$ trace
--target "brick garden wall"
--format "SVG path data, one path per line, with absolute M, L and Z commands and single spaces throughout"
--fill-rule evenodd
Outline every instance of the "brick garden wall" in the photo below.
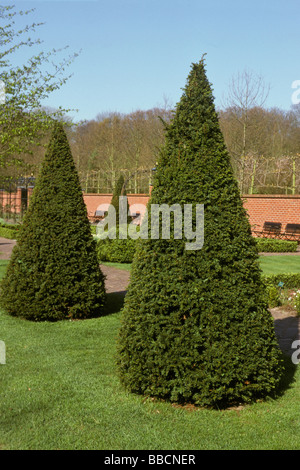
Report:
M 300 195 L 244 195 L 243 200 L 244 206 L 248 213 L 251 226 L 256 230 L 260 230 L 263 226 L 264 222 L 281 222 L 283 231 L 287 223 L 293 223 L 300 224 Z M 91 220 L 99 206 L 104 205 L 100 210 L 106 210 L 112 198 L 112 194 L 105 194 L 83 193 L 84 200 L 87 208 L 88 215 Z M 128 200 L 132 212 L 139 212 L 142 217 L 149 198 L 149 194 L 127 194 Z M 4 207 L 9 204 L 12 212 L 17 213 L 21 212 L 21 191 L 19 187 L 16 193 L 6 194 L 5 190 L 2 194 L 1 204 Z M 33 189 L 29 187 L 27 196 L 29 201 Z M 151 186 L 149 191 L 151 194 Z
M 108 205 L 109 205 L 112 198 L 112 194 L 103 194 L 83 193 L 84 200 L 86 205 L 89 218 L 92 218 L 94 215 L 96 210 L 107 210 Z M 135 212 L 139 212 L 142 216 L 145 210 L 147 203 L 149 199 L 149 194 L 128 194 L 127 196 L 129 205 L 131 211 Z
M 265 221 L 270 222 L 281 222 L 283 231 L 287 223 L 295 223 L 300 224 L 300 195 L 247 195 L 243 197 L 244 206 L 248 213 L 251 226 L 257 230 L 261 229 Z
M 261 229 L 265 221 L 272 222 L 281 222 L 283 231 L 287 223 L 300 223 L 300 195 L 245 195 L 243 198 L 244 206 L 248 213 L 251 226 L 257 230 Z M 92 217 L 99 206 L 103 204 L 108 206 L 112 198 L 112 194 L 84 194 L 84 198 L 87 208 L 89 217 Z M 142 213 L 149 199 L 149 194 L 140 194 L 130 195 L 129 193 L 128 198 L 129 205 L 133 211 Z

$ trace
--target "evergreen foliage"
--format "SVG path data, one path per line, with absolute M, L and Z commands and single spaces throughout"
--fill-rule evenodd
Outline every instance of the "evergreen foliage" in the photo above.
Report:
M 135 251 L 136 245 L 136 241 L 130 238 L 124 239 L 117 238 L 119 234 L 117 230 L 117 235 L 115 239 L 106 238 L 97 240 L 97 246 L 96 248 L 98 260 L 100 263 L 105 262 L 128 263 L 132 263 Z
M 99 316 L 105 300 L 104 277 L 99 267 L 97 259 L 95 242 L 92 236 L 78 176 L 65 132 L 61 124 L 55 123 L 53 132 L 33 195 L 18 236 L 17 244 L 13 251 L 6 275 L 1 285 L 1 304 L 9 314 L 33 320 L 47 320 L 51 321 L 69 318 L 75 319 Z
M 18 224 L 7 224 L 3 222 L 0 221 L 0 237 L 6 238 L 9 239 L 17 239 L 18 234 L 20 229 L 20 225 Z
M 106 218 L 98 224 L 104 224 L 104 230 L 97 240 L 97 247 L 96 249 L 99 262 L 105 262 L 103 261 L 126 263 L 132 262 L 136 244 L 135 240 L 128 237 L 128 227 L 132 220 L 131 216 L 129 214 L 129 205 L 128 200 L 122 202 L 121 207 L 127 213 L 122 215 L 121 224 L 120 221 L 120 197 L 122 196 L 127 197 L 124 176 L 120 175 L 116 184 Z M 112 217 L 109 222 L 111 208 L 114 210 L 115 214 L 112 213 Z M 96 228 L 96 233 L 98 236 L 98 232 Z M 106 230 L 106 224 L 108 225 L 107 230 Z M 113 226 L 109 225 L 113 222 Z
M 283 240 L 277 239 L 259 238 L 255 238 L 255 240 L 257 244 L 257 248 L 259 252 L 297 252 L 298 242 L 296 241 Z
M 113 206 L 116 212 L 116 224 L 118 227 L 119 223 L 119 197 L 122 196 L 127 196 L 126 189 L 126 187 L 124 187 L 125 180 L 123 175 L 120 175 L 114 189 L 112 199 L 110 204 Z M 127 199 L 127 218 L 126 216 L 127 223 L 131 223 L 131 219 L 129 215 L 129 204 Z
M 204 204 L 205 236 L 203 249 L 186 251 L 184 237 L 180 240 L 149 239 L 138 242 L 132 267 L 130 284 L 126 295 L 118 343 L 118 369 L 121 381 L 131 392 L 158 397 L 180 403 L 188 402 L 203 406 L 221 407 L 265 397 L 276 391 L 283 371 L 281 355 L 275 335 L 273 320 L 267 306 L 265 288 L 262 281 L 257 249 L 240 195 L 220 129 L 211 88 L 206 76 L 204 59 L 193 65 L 172 121 L 166 129 L 166 142 L 159 159 L 148 209 L 150 220 L 151 204 Z

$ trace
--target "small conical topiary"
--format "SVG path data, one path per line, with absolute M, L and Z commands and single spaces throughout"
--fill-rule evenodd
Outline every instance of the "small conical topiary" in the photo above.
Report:
M 114 189 L 110 205 L 114 208 L 116 215 L 116 226 L 119 226 L 120 208 L 120 197 L 127 197 L 126 187 L 124 186 L 125 180 L 123 175 L 121 174 L 118 179 Z M 129 223 L 131 222 L 131 218 L 129 215 L 129 205 L 128 200 L 127 198 L 126 205 L 121 205 L 122 209 L 127 212 L 125 213 L 127 214 L 123 214 L 122 218 L 124 219 L 124 224 Z
M 37 321 L 45 320 L 82 319 L 101 315 L 105 299 L 104 277 L 101 271 L 97 260 L 95 243 L 92 236 L 78 176 L 65 132 L 61 124 L 55 122 L 53 132 L 31 200 L 27 211 L 5 276 L 1 284 L 1 304 L 9 314 Z
M 220 129 L 211 88 L 206 76 L 203 58 L 199 63 L 193 64 L 180 101 L 177 105 L 173 119 L 166 131 L 166 141 L 158 163 L 148 208 L 150 222 L 152 204 L 172 206 L 178 203 L 183 210 L 184 204 L 191 204 L 195 213 L 197 204 L 204 204 L 204 243 L 201 249 L 187 249 L 187 239 L 171 233 L 170 239 L 152 239 L 149 225 L 149 239 L 139 240 L 132 267 L 130 284 L 126 295 L 118 343 L 118 369 L 121 381 L 132 392 L 179 402 L 212 407 L 222 407 L 266 397 L 277 389 L 283 371 L 281 355 L 275 335 L 273 319 L 268 309 L 255 242 L 252 237 L 250 226 L 240 195 Z

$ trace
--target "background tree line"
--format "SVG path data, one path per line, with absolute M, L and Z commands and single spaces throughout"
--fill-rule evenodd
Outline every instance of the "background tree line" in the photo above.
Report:
M 161 147 L 165 138 L 165 126 L 172 118 L 172 108 L 154 108 L 146 111 L 138 110 L 129 114 L 113 113 L 100 114 L 93 120 L 74 125 L 69 125 L 66 129 L 75 162 L 80 175 L 83 190 L 87 192 L 112 192 L 121 173 L 128 180 L 127 192 L 139 193 L 148 191 L 151 177 L 151 170 L 155 165 Z M 277 108 L 267 109 L 258 105 L 247 110 L 247 126 L 245 135 L 243 111 L 234 105 L 218 110 L 220 124 L 231 159 L 235 173 L 240 185 L 241 192 L 245 194 L 264 193 L 273 193 L 292 194 L 300 193 L 300 105 L 293 105 L 288 112 Z M 44 146 L 48 141 L 48 135 L 42 135 L 38 146 L 32 144 L 31 151 L 18 155 L 18 164 L 9 165 L 2 169 L 2 174 L 15 177 L 22 176 L 36 176 L 44 155 Z
M 121 174 L 128 180 L 127 187 L 131 192 L 148 192 L 151 175 L 151 170 L 155 165 L 159 151 L 164 141 L 164 123 L 170 120 L 172 111 L 166 107 L 164 108 L 154 108 L 146 111 L 138 110 L 128 114 L 113 113 L 99 114 L 96 119 L 81 124 L 69 130 L 68 134 L 73 154 L 82 182 L 84 190 L 92 192 L 111 192 Z
M 254 107 L 248 110 L 247 117 L 247 128 L 246 139 L 244 139 L 244 133 L 241 110 L 231 107 L 219 111 L 220 124 L 236 175 L 238 179 L 242 193 L 273 193 L 294 194 L 300 192 L 300 105 L 294 105 L 288 112 L 277 108 L 267 109 L 260 107 Z
M 159 150 L 164 143 L 165 133 L 165 124 L 170 121 L 173 112 L 171 108 L 154 108 L 146 111 L 138 110 L 128 114 L 113 113 L 99 114 L 96 119 L 67 127 L 67 133 L 76 165 L 80 175 L 83 190 L 87 192 L 112 192 L 118 178 L 122 174 L 129 179 L 127 186 L 128 192 L 148 192 L 151 175 L 151 170 L 157 161 Z M 244 133 L 243 111 L 234 105 L 218 110 L 221 128 L 242 193 L 246 194 L 263 193 L 293 194 L 300 193 L 300 105 L 293 105 L 288 112 L 277 108 L 267 109 L 258 105 L 247 110 L 247 118 L 246 137 Z M 2 169 L 3 174 L 15 176 L 36 176 L 44 154 L 44 145 L 49 140 L 45 134 L 40 140 L 40 146 L 32 146 L 32 151 L 18 156 L 18 164 L 10 165 Z
M 237 106 L 230 106 L 218 110 L 220 124 L 231 159 L 234 170 L 242 193 L 276 193 L 291 194 L 300 193 L 300 105 L 294 105 L 287 111 L 276 108 L 267 109 L 262 106 L 253 106 L 247 110 L 247 116 L 243 115 L 246 111 Z M 170 108 L 156 108 L 146 111 L 138 111 L 125 115 L 114 113 L 99 116 L 94 120 L 78 126 L 70 131 L 71 148 L 86 191 L 112 191 L 115 182 L 120 173 L 127 174 L 131 173 L 135 175 L 128 184 L 128 189 L 133 192 L 147 192 L 149 181 L 149 172 L 142 172 L 146 169 L 151 170 L 157 160 L 159 151 L 164 142 L 164 121 L 168 124 L 174 111 Z

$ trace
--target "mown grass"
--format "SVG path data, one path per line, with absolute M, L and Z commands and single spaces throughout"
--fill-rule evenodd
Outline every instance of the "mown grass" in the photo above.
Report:
M 0 280 L 1 280 L 5 273 L 7 265 L 8 265 L 9 261 L 7 260 L 0 260 Z
M 262 255 L 259 258 L 261 267 L 264 274 L 268 275 L 272 274 L 289 273 L 300 273 L 300 256 L 294 255 L 270 255 L 266 256 Z M 119 269 L 122 269 L 130 271 L 131 269 L 131 263 L 121 263 L 103 262 L 102 264 L 115 267 Z
M 290 273 L 300 273 L 300 255 L 270 255 L 268 256 L 260 256 L 260 264 L 264 274 L 269 275 L 273 274 Z
M 299 367 L 293 365 L 290 359 L 286 359 L 287 369 L 281 395 L 277 398 L 230 410 L 210 410 L 178 406 L 127 393 L 120 384 L 115 368 L 116 342 L 120 321 L 120 312 L 112 313 L 120 300 L 111 295 L 105 317 L 90 320 L 34 323 L 0 313 L 0 339 L 5 342 L 7 354 L 5 365 L 0 365 L 0 449 L 51 449 L 155 450 L 286 449 L 300 449 L 300 425 L 299 402 L 300 376 Z M 6 262 L 0 262 L 0 271 L 3 275 Z
M 97 319 L 73 322 L 68 321 L 56 323 L 33 323 L 10 317 L 2 313 L 0 317 L 1 327 L 1 339 L 5 341 L 7 349 L 7 364 L 1 366 L 0 405 L 0 446 L 4 449 L 92 449 L 151 450 L 240 449 L 296 449 L 300 447 L 299 389 L 300 382 L 299 369 L 293 377 L 292 363 L 288 363 L 289 370 L 288 387 L 282 396 L 276 400 L 272 399 L 239 409 L 222 411 L 182 408 L 127 393 L 120 384 L 115 369 L 116 338 L 120 320 L 120 313 Z
M 102 262 L 100 263 L 106 266 L 109 266 L 124 270 L 131 271 L 131 263 L 124 263 L 106 262 Z

